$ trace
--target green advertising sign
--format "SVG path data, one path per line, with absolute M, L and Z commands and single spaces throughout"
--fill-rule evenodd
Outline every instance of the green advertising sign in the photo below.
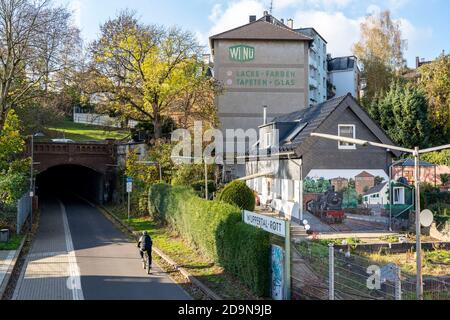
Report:
M 231 61 L 246 62 L 251 61 L 255 59 L 255 48 L 250 46 L 244 45 L 237 45 L 229 48 L 229 56 Z

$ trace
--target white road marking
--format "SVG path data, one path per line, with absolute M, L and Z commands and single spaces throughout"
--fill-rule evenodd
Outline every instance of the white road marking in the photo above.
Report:
M 9 269 L 11 263 L 14 258 L 16 251 L 14 250 L 12 251 L 10 251 L 4 260 L 0 261 L 0 285 L 1 285 Z
M 73 300 L 84 300 L 83 291 L 82 292 L 80 273 L 75 254 L 70 229 L 68 222 L 66 210 L 64 204 L 58 199 L 61 209 L 62 217 L 64 229 L 66 245 L 68 256 L 69 267 L 68 268 L 69 273 L 69 277 L 67 281 L 67 285 L 70 290 L 72 290 Z

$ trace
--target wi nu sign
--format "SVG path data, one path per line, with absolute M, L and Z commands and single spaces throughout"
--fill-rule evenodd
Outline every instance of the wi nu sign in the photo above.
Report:
M 244 45 L 236 45 L 238 46 L 233 46 L 229 48 L 229 52 L 230 60 L 234 61 L 243 62 L 251 61 L 255 59 L 255 48 L 250 46 Z

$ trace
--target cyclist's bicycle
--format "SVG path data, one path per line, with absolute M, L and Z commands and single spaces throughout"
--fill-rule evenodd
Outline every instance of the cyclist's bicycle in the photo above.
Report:
M 144 251 L 143 266 L 143 267 L 147 272 L 147 274 L 150 274 L 151 272 L 150 258 L 147 251 Z

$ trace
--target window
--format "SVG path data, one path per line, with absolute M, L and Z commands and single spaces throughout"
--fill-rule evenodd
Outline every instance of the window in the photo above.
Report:
M 271 132 L 267 132 L 265 135 L 265 148 L 270 148 L 272 145 L 273 136 Z
M 394 199 L 394 204 L 405 204 L 405 191 L 403 187 L 396 187 L 393 189 Z
M 355 139 L 356 136 L 355 131 L 355 125 L 338 125 L 338 135 L 341 137 L 351 138 Z M 339 149 L 356 149 L 356 145 L 344 142 L 338 141 Z

